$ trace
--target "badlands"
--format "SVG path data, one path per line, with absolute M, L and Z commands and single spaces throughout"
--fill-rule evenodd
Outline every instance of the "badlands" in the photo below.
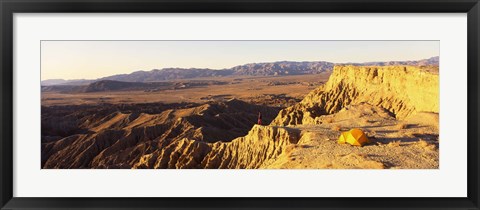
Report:
M 42 137 L 41 142 L 42 160 L 41 167 L 47 169 L 61 168 L 136 169 L 439 169 L 439 81 L 438 66 L 389 65 L 383 66 L 369 66 L 335 65 L 331 71 L 310 75 L 272 76 L 243 76 L 191 80 L 169 83 L 127 84 L 105 80 L 82 87 L 42 87 Z M 353 128 L 362 129 L 372 142 L 361 147 L 336 143 L 340 134 Z M 256 124 L 259 111 L 263 116 L 261 125 Z M 130 89 L 115 90 L 119 85 Z

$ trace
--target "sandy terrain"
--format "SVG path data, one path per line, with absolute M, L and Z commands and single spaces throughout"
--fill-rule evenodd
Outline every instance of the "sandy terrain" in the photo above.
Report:
M 277 103 L 278 106 L 283 106 L 293 105 L 293 101 L 289 103 L 288 99 L 300 100 L 309 92 L 313 89 L 322 84 L 328 79 L 329 73 L 325 73 L 317 75 L 306 75 L 273 77 L 239 77 L 215 78 L 215 80 L 229 82 L 225 85 L 214 85 L 206 87 L 199 87 L 155 92 L 133 91 L 104 92 L 84 93 L 76 93 L 42 92 L 42 106 L 59 105 L 67 105 L 90 104 L 108 103 L 112 104 L 125 103 L 151 103 L 155 102 L 170 103 L 188 102 L 203 103 L 210 100 L 218 100 L 235 98 L 250 102 L 257 104 L 275 104 L 275 99 L 284 99 L 288 103 Z M 187 80 L 177 80 L 180 81 L 189 81 Z M 213 78 L 204 78 L 211 80 Z
M 70 94 L 55 92 L 42 92 L 42 168 L 49 168 L 186 168 L 269 169 L 273 168 L 342 169 L 439 169 L 439 132 L 438 67 L 390 66 L 375 67 L 337 66 L 329 78 L 329 74 L 274 77 L 248 77 L 214 78 L 226 84 L 152 92 L 138 91 L 114 91 Z M 340 133 L 353 128 L 361 128 L 373 143 L 360 147 L 336 143 Z M 263 125 L 255 125 L 258 111 L 264 114 Z
M 438 114 L 430 113 L 420 113 L 413 117 L 402 121 L 397 120 L 384 110 L 365 104 L 345 108 L 337 114 L 324 116 L 322 125 L 307 125 L 287 126 L 303 134 L 298 144 L 289 145 L 282 155 L 263 164 L 261 168 L 335 168 L 339 169 L 360 168 L 377 169 L 392 168 L 415 168 L 434 169 L 439 167 L 438 156 L 438 124 L 433 119 L 438 119 Z M 347 131 L 353 128 L 359 128 L 365 131 L 373 143 L 360 147 L 352 146 L 345 144 L 338 144 L 337 140 L 341 132 Z

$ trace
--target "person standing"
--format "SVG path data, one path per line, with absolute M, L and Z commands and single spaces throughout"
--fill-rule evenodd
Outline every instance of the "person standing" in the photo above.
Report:
M 262 116 L 261 112 L 258 112 L 258 119 L 257 123 L 258 125 L 262 125 Z

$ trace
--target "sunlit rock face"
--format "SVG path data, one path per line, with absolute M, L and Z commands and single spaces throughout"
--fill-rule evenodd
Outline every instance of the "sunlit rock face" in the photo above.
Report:
M 362 103 L 366 103 L 386 109 L 395 115 L 397 119 L 403 119 L 413 114 L 420 112 L 439 112 L 439 82 L 438 67 L 434 66 L 426 66 L 422 67 L 412 66 L 376 66 L 372 67 L 356 66 L 335 66 L 334 70 L 327 83 L 309 93 L 300 103 L 282 110 L 272 124 L 275 125 L 319 124 L 318 116 L 334 113 L 351 104 L 353 105 Z

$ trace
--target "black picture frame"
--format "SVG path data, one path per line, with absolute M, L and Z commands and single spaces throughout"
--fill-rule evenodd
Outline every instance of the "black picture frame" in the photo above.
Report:
M 479 81 L 479 20 L 480 6 L 477 0 L 385 0 L 381 1 L 375 0 L 237 0 L 230 1 L 212 0 L 89 0 L 82 1 L 75 0 L 0 0 L 1 18 L 1 53 L 0 60 L 1 66 L 0 103 L 0 134 L 1 138 L 0 149 L 0 184 L 1 188 L 0 197 L 0 209 L 168 209 L 354 209 L 383 209 L 387 208 L 404 209 L 479 209 L 479 143 Z M 169 13 L 200 13 L 204 12 L 219 13 L 257 13 L 261 12 L 272 13 L 345 13 L 467 13 L 468 23 L 468 167 L 468 196 L 464 198 L 361 198 L 199 198 L 38 198 L 13 197 L 13 120 L 13 111 L 15 107 L 13 102 L 13 13 L 152 13 L 156 12 Z

